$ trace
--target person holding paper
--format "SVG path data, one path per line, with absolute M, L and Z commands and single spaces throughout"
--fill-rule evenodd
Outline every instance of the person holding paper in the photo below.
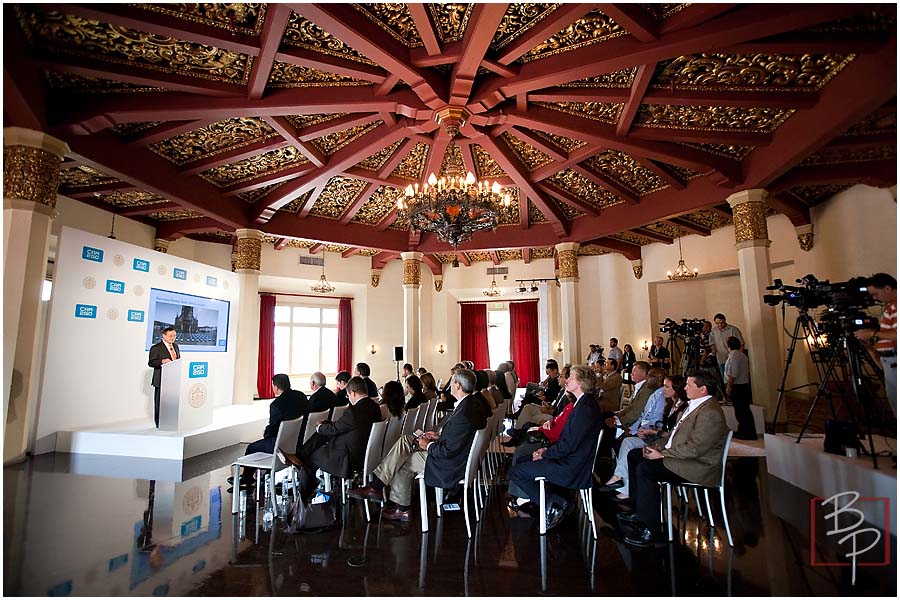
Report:
M 159 427 L 160 395 L 161 379 L 161 365 L 180 359 L 180 351 L 178 346 L 175 342 L 177 333 L 174 327 L 168 326 L 163 329 L 161 335 L 161 341 L 150 347 L 149 355 L 148 366 L 154 369 L 151 385 L 154 387 L 154 421 L 157 428 Z

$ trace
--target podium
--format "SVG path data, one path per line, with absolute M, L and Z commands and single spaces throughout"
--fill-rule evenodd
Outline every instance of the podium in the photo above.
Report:
M 192 361 L 182 358 L 162 365 L 160 388 L 160 406 L 159 429 L 166 431 L 181 431 L 201 428 L 212 423 L 212 399 L 210 398 L 209 367 L 208 363 L 203 361 Z

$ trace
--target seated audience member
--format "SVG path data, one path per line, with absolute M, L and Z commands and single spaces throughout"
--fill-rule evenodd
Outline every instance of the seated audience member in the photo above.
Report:
M 544 402 L 540 405 L 531 404 L 524 406 L 518 418 L 515 423 L 515 427 L 510 431 L 510 440 L 501 443 L 506 447 L 515 447 L 520 445 L 526 438 L 528 431 L 534 429 L 538 426 L 544 424 L 555 416 L 560 416 L 566 407 L 574 400 L 565 388 L 565 383 L 570 374 L 570 365 L 565 365 L 559 373 L 558 382 L 561 387 L 560 393 L 552 403 Z M 562 423 L 556 421 L 561 428 Z
M 438 393 L 436 382 L 433 375 L 427 372 L 419 376 L 421 382 L 423 386 L 423 392 L 427 400 L 429 401 L 437 397 L 439 392 Z
M 370 379 L 370 369 L 369 364 L 362 362 L 356 364 L 354 371 L 354 375 L 362 378 L 367 387 L 367 392 L 369 397 L 374 398 L 378 397 L 378 389 L 376 383 Z
M 280 373 L 273 376 L 272 383 L 276 398 L 269 404 L 269 421 L 263 433 L 263 439 L 250 443 L 246 449 L 245 455 L 249 455 L 257 452 L 274 453 L 276 439 L 281 422 L 296 419 L 309 413 L 309 401 L 303 392 L 291 389 L 290 379 L 287 374 Z M 239 483 L 241 487 L 250 487 L 255 484 L 254 477 L 256 469 L 243 468 Z M 228 483 L 233 484 L 233 477 L 228 477 Z
M 407 396 L 406 410 L 410 410 L 415 408 L 422 404 L 427 404 L 427 399 L 423 391 L 423 386 L 421 381 L 416 375 L 411 375 L 405 379 L 405 383 Z
M 346 387 L 351 378 L 350 373 L 346 371 L 340 371 L 335 377 L 336 387 L 334 407 L 348 406 L 349 402 L 348 395 Z
M 617 364 L 621 364 L 624 354 L 622 350 L 618 346 L 618 338 L 612 337 L 609 341 L 610 347 L 606 358 L 612 358 L 616 360 Z
M 662 430 L 657 429 L 657 422 L 653 423 L 651 427 L 642 427 L 637 430 L 637 435 L 625 438 L 621 443 L 614 475 L 598 491 L 602 492 L 619 491 L 617 498 L 623 500 L 629 497 L 628 474 L 628 455 L 631 450 L 645 446 L 648 440 L 659 439 L 664 439 L 675 425 L 687 406 L 687 398 L 685 394 L 685 382 L 684 377 L 677 375 L 670 375 L 665 378 L 662 390 L 665 400 L 665 407 L 662 420 Z
M 667 371 L 669 370 L 670 358 L 669 350 L 665 346 L 662 336 L 656 336 L 649 352 L 649 360 L 652 368 L 661 368 Z
M 383 517 L 390 520 L 409 521 L 412 517 L 410 508 L 413 483 L 416 475 L 424 472 L 426 485 L 448 489 L 456 486 L 463 477 L 468 456 L 476 431 L 485 427 L 489 413 L 481 396 L 476 393 L 476 374 L 467 369 L 458 369 L 451 379 L 451 393 L 459 404 L 439 433 L 427 432 L 418 439 L 411 435 L 401 436 L 374 472 L 372 480 L 367 486 L 350 490 L 349 495 L 354 498 L 384 501 L 384 487 L 389 487 L 388 498 L 397 505 L 382 512 Z
M 592 366 L 596 363 L 601 360 L 602 356 L 602 350 L 599 345 L 595 344 L 589 344 L 589 352 L 586 358 L 586 363 L 588 366 Z
M 493 411 L 496 407 L 496 403 L 493 396 L 490 391 L 489 377 L 486 371 L 482 370 L 476 370 L 476 390 L 484 399 Z
M 496 386 L 503 396 L 504 399 L 512 399 L 514 395 L 515 390 L 510 390 L 508 387 L 506 375 L 508 373 L 509 369 L 508 365 L 504 362 L 499 364 L 496 370 Z
M 441 398 L 436 407 L 436 410 L 443 413 L 453 410 L 456 400 L 451 392 L 453 375 L 459 370 L 466 369 L 465 363 L 459 362 L 451 368 L 450 376 L 446 384 L 439 394 Z
M 328 410 L 334 407 L 337 399 L 335 393 L 326 387 L 326 378 L 324 374 L 320 372 L 314 372 L 310 379 L 310 388 L 313 392 L 309 398 L 309 412 L 313 413 Z
M 688 405 L 661 449 L 650 446 L 632 450 L 628 455 L 631 495 L 635 501 L 636 513 L 619 517 L 634 530 L 625 536 L 625 542 L 637 546 L 645 546 L 665 540 L 661 531 L 659 482 L 681 483 L 686 482 L 712 487 L 720 483 L 724 445 L 728 430 L 723 411 L 715 399 L 717 379 L 706 370 L 692 370 L 688 375 L 685 387 Z
M 647 377 L 651 367 L 646 361 L 637 361 L 632 369 L 632 379 L 635 383 L 631 403 L 626 407 L 612 414 L 604 413 L 604 427 L 607 432 L 602 439 L 600 452 L 602 456 L 609 456 L 612 449 L 616 447 L 619 441 L 615 436 L 615 431 L 617 427 L 627 430 L 634 424 L 639 422 L 639 418 L 643 412 L 648 400 L 658 385 L 652 388 L 646 384 Z
M 497 380 L 496 371 L 492 370 L 486 370 L 489 380 L 489 385 L 488 389 L 493 399 L 493 404 L 496 406 L 500 405 L 504 400 L 503 395 L 497 387 L 496 382 Z
M 419 367 L 421 368 L 418 368 L 417 373 L 420 378 L 421 379 L 424 375 L 428 373 L 427 369 L 423 367 Z
M 347 392 L 350 406 L 337 421 L 323 420 L 315 425 L 315 432 L 300 449 L 298 455 L 302 464 L 299 481 L 301 494 L 304 498 L 309 498 L 316 492 L 319 482 L 316 476 L 316 469 L 320 468 L 327 473 L 343 478 L 348 478 L 363 465 L 364 456 L 372 424 L 382 420 L 381 411 L 377 403 L 368 394 L 366 383 L 362 378 L 354 377 L 347 384 Z
M 735 439 L 752 440 L 757 440 L 755 422 L 751 409 L 752 397 L 748 356 L 741 351 L 742 342 L 736 337 L 731 335 L 726 342 L 729 352 L 724 368 L 726 396 L 731 400 L 738 425 L 738 431 L 733 435 Z
M 559 369 L 558 364 L 555 359 L 547 359 L 545 366 L 545 372 L 547 376 L 539 385 L 531 384 L 527 385 L 527 390 L 523 398 L 521 407 L 514 415 L 517 419 L 526 405 L 533 404 L 539 405 L 543 402 L 550 402 L 556 399 L 561 389 L 558 379 L 559 375 Z
M 618 410 L 620 404 L 623 381 L 618 369 L 618 361 L 613 358 L 608 358 L 605 362 L 599 385 L 600 389 L 600 407 L 603 412 L 614 412 Z
M 566 381 L 566 389 L 577 398 L 568 415 L 556 442 L 547 447 L 535 450 L 530 461 L 520 462 L 509 470 L 510 487 L 535 504 L 539 503 L 539 483 L 533 479 L 540 476 L 546 477 L 547 528 L 551 529 L 560 523 L 572 505 L 559 494 L 559 488 L 576 489 L 587 487 L 591 483 L 597 438 L 602 424 L 599 406 L 591 394 L 595 380 L 592 371 L 587 366 L 579 365 L 571 368 L 569 377 Z
M 515 362 L 509 359 L 506 363 L 509 369 L 506 375 L 507 381 L 507 386 L 511 393 L 515 393 L 519 386 L 520 379 L 515 369 Z
M 414 367 L 409 363 L 403 364 L 401 378 L 403 380 L 408 377 L 414 374 Z
M 623 380 L 627 383 L 633 383 L 631 380 L 631 371 L 634 365 L 637 361 L 637 357 L 631 345 L 626 343 L 623 348 L 623 358 L 620 365 L 623 376 Z
M 605 370 L 606 362 L 597 361 L 589 365 L 591 369 L 595 375 L 598 384 L 602 381 L 603 375 Z
M 381 406 L 382 416 L 386 419 L 392 417 L 402 417 L 405 412 L 405 403 L 404 386 L 399 382 L 391 380 L 386 383 L 383 388 L 381 398 Z

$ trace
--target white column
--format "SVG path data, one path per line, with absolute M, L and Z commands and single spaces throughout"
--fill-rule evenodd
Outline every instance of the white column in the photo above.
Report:
M 761 300 L 772 280 L 769 252 L 770 241 L 768 237 L 766 218 L 766 190 L 752 189 L 735 193 L 727 199 L 734 215 L 735 236 L 744 311 L 745 328 L 743 332 L 750 359 L 751 379 L 753 403 L 766 408 L 768 419 L 773 415 L 779 385 L 783 369 L 775 310 Z
M 421 315 L 421 262 L 423 254 L 419 252 L 405 252 L 400 254 L 403 261 L 403 339 L 405 360 L 416 367 L 422 364 L 420 353 Z
M 546 360 L 546 358 L 551 356 L 550 323 L 549 290 L 547 282 L 542 282 L 538 284 L 539 294 L 538 315 L 539 323 L 539 354 L 540 360 Z
M 579 278 L 578 273 L 577 252 L 580 245 L 576 242 L 567 242 L 556 245 L 559 267 L 560 292 L 562 325 L 563 363 L 580 364 L 579 355 L 581 348 L 579 325 L 578 284 Z
M 238 275 L 240 288 L 238 307 L 237 338 L 238 342 L 236 349 L 233 396 L 232 404 L 252 404 L 256 392 L 259 351 L 259 313 L 260 309 L 259 290 L 260 261 L 263 232 L 252 229 L 238 229 L 235 233 L 237 237 L 237 252 L 235 273 Z

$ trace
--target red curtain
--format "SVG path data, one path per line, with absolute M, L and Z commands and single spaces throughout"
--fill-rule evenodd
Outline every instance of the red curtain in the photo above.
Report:
M 275 322 L 274 318 L 276 299 L 274 295 L 265 294 L 260 296 L 259 348 L 258 360 L 257 391 L 259 398 L 274 398 L 274 393 L 271 380 L 274 374 L 274 344 Z
M 489 369 L 489 359 L 487 325 L 487 308 L 485 303 L 466 303 L 460 305 L 460 335 L 461 341 L 460 360 L 469 360 L 474 363 L 476 369 Z
M 510 314 L 510 354 L 523 387 L 525 382 L 541 382 L 540 372 L 538 338 L 538 323 L 537 302 L 511 302 L 509 306 Z
M 340 299 L 338 322 L 338 371 L 352 371 L 352 320 L 351 301 L 348 297 Z

